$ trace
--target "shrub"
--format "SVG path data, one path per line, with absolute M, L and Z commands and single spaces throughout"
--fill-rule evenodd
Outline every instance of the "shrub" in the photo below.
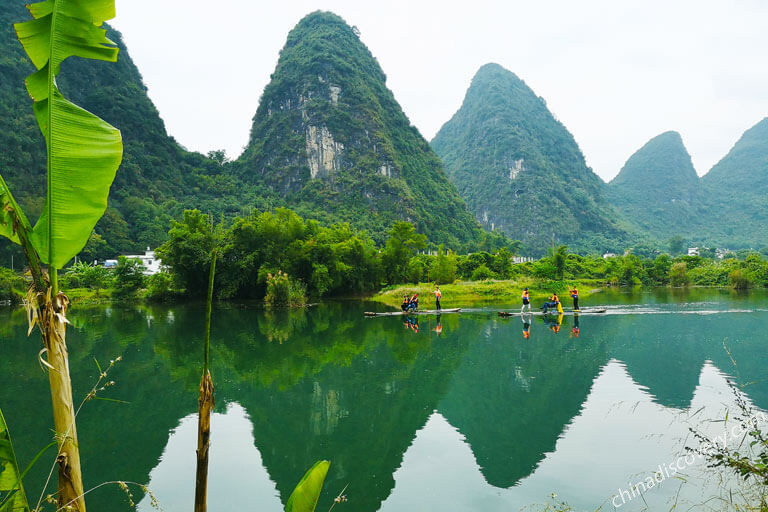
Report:
M 457 267 L 457 259 L 455 254 L 445 251 L 442 245 L 441 245 L 435 258 L 431 270 L 431 280 L 438 283 L 451 283 L 456 279 Z
M 96 265 L 92 265 L 82 262 L 78 262 L 69 267 L 66 272 L 62 277 L 62 286 L 66 288 L 87 288 L 94 289 L 109 288 L 112 284 L 113 277 L 109 269 Z
M 301 283 L 292 279 L 285 272 L 279 271 L 275 274 L 269 274 L 267 277 L 267 290 L 265 298 L 266 304 L 270 306 L 301 306 L 306 303 L 305 286 Z
M 128 259 L 123 256 L 119 256 L 118 264 L 114 271 L 114 296 L 121 298 L 125 298 L 135 295 L 144 285 L 145 278 L 143 273 L 145 269 L 140 260 L 134 259 Z
M 18 302 L 25 292 L 27 285 L 23 277 L 10 269 L 0 267 L 0 301 L 5 301 Z
M 165 272 L 161 272 L 147 277 L 146 279 L 147 291 L 147 299 L 158 302 L 163 302 L 172 300 L 178 295 L 178 291 L 175 289 L 172 275 Z
M 747 289 L 753 286 L 753 283 L 748 273 L 741 269 L 736 269 L 731 271 L 728 277 L 728 281 L 733 288 L 740 290 Z
M 480 281 L 485 280 L 492 279 L 496 277 L 494 273 L 484 264 L 474 270 L 472 274 L 472 281 Z
M 670 284 L 677 287 L 683 286 L 687 286 L 689 283 L 689 278 L 687 272 L 687 266 L 685 262 L 678 262 L 673 264 L 670 268 L 669 274 Z

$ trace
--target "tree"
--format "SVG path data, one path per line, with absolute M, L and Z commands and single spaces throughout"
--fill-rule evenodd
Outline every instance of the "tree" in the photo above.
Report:
M 444 247 L 441 243 L 438 250 L 438 253 L 433 263 L 430 276 L 431 280 L 439 284 L 444 283 L 451 283 L 456 279 L 457 261 L 455 254 L 445 251 Z
M 133 296 L 144 286 L 145 280 L 143 273 L 145 269 L 141 261 L 137 259 L 129 259 L 124 256 L 120 256 L 118 260 L 118 264 L 115 270 L 115 296 L 122 298 Z
M 672 260 L 668 254 L 659 254 L 654 261 L 652 272 L 652 277 L 656 284 L 661 285 L 666 285 L 669 281 L 669 275 L 672 264 Z
M 507 279 L 510 277 L 512 265 L 512 254 L 506 247 L 502 247 L 494 256 L 491 269 L 502 279 Z
M 563 280 L 568 253 L 567 246 L 561 245 L 555 249 L 552 254 L 552 262 L 555 268 L 556 276 L 558 280 Z
M 114 0 L 89 1 L 83 0 L 56 1 L 49 0 L 27 6 L 34 19 L 14 25 L 19 41 L 37 70 L 26 79 L 27 90 L 34 101 L 35 117 L 46 141 L 47 155 L 47 187 L 45 205 L 33 229 L 4 182 L 0 177 L 0 234 L 21 245 L 27 258 L 36 295 L 31 304 L 41 331 L 47 362 L 53 409 L 55 434 L 58 446 L 59 482 L 57 497 L 59 509 L 86 511 L 66 342 L 66 312 L 70 300 L 59 290 L 58 271 L 85 246 L 96 224 L 106 209 L 109 190 L 122 159 L 122 139 L 119 131 L 101 119 L 68 101 L 59 90 L 55 79 L 64 60 L 73 56 L 115 62 L 119 51 L 100 26 L 115 14 Z M 43 263 L 48 265 L 47 276 L 42 269 Z
M 679 255 L 683 253 L 685 248 L 685 241 L 681 235 L 675 235 L 669 239 L 669 244 L 670 254 L 674 256 Z
M 215 245 L 215 238 L 210 217 L 197 210 L 186 210 L 181 222 L 173 221 L 168 234 L 168 241 L 159 247 L 156 252 L 158 257 L 167 265 L 178 279 L 180 285 L 193 295 L 202 297 L 207 289 L 208 285 L 207 271 L 210 267 L 210 258 Z
M 673 264 L 670 268 L 669 275 L 669 279 L 672 286 L 687 286 L 689 283 L 689 279 L 687 273 L 687 266 L 685 262 L 678 262 Z
M 400 282 L 405 278 L 406 272 L 410 258 L 414 255 L 417 250 L 422 250 L 426 248 L 426 235 L 416 233 L 415 227 L 409 222 L 399 221 L 395 223 L 390 231 L 382 256 L 387 279 L 390 284 Z

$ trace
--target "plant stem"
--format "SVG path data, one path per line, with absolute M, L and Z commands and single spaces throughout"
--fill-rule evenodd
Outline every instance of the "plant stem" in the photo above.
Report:
M 210 344 L 211 317 L 212 309 L 213 292 L 215 271 L 218 251 L 215 248 L 212 253 L 212 258 L 210 267 L 209 280 L 206 308 L 205 342 L 204 353 L 204 360 L 203 375 L 207 374 L 209 370 Z
M 51 367 L 48 372 L 52 399 L 55 433 L 59 448 L 57 460 L 59 470 L 58 497 L 59 508 L 68 505 L 73 510 L 85 512 L 85 503 L 83 497 L 83 487 L 71 383 L 66 342 L 66 326 L 65 319 L 68 303 L 67 296 L 46 294 L 40 322 L 44 346 L 47 354 L 47 360 Z
M 198 432 L 197 455 L 196 482 L 194 512 L 205 512 L 207 507 L 207 483 L 210 437 L 211 413 L 215 404 L 214 389 L 212 378 L 209 369 L 211 318 L 214 280 L 217 255 L 217 248 L 212 253 L 206 309 L 204 365 L 200 386 L 200 392 L 198 400 Z
M 49 268 L 50 284 L 52 297 L 54 297 L 59 293 L 58 284 L 58 276 L 57 269 L 51 265 Z

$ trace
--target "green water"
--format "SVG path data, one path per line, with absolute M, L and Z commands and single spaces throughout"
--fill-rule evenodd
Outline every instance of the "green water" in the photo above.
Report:
M 217 512 L 237 509 L 279 511 L 305 470 L 320 458 L 333 461 L 318 511 L 325 511 L 346 484 L 348 501 L 333 509 L 363 511 L 442 510 L 515 510 L 546 501 L 553 492 L 579 510 L 612 509 L 611 497 L 680 455 L 691 444 L 687 427 L 704 428 L 704 418 L 720 418 L 733 399 L 725 378 L 744 384 L 753 404 L 768 409 L 768 382 L 765 376 L 768 318 L 768 295 L 710 291 L 660 292 L 616 293 L 594 296 L 587 305 L 608 304 L 607 315 L 579 317 L 579 336 L 574 336 L 574 318 L 566 316 L 557 333 L 543 318 L 532 318 L 529 340 L 524 338 L 521 318 L 500 318 L 488 309 L 440 317 L 415 316 L 410 324 L 401 317 L 364 318 L 362 312 L 382 306 L 357 302 L 332 302 L 305 310 L 269 312 L 249 305 L 226 305 L 214 310 L 212 365 L 216 396 L 211 453 L 209 509 Z M 123 357 L 109 377 L 117 383 L 102 395 L 128 402 L 91 401 L 77 419 L 87 488 L 112 479 L 150 485 L 165 511 L 190 510 L 193 498 L 197 397 L 202 349 L 203 308 L 195 306 L 74 309 L 68 338 L 75 395 L 85 396 L 97 376 L 96 364 Z M 11 429 L 23 465 L 51 439 L 48 381 L 38 363 L 39 333 L 27 339 L 25 312 L 0 308 L 0 404 Z M 687 485 L 670 479 L 643 496 L 652 510 L 666 510 L 674 497 L 693 505 L 718 489 L 700 464 L 687 468 Z M 89 510 L 129 511 L 125 497 L 110 486 L 89 494 Z M 49 467 L 40 463 L 25 483 L 30 495 L 37 497 Z M 140 511 L 150 510 L 148 499 L 138 489 L 134 493 Z M 643 510 L 645 503 L 632 499 L 620 510 Z

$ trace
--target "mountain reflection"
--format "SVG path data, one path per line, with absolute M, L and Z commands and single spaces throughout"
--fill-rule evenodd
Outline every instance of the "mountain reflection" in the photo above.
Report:
M 346 484 L 353 509 L 377 511 L 395 491 L 397 474 L 420 474 L 403 457 L 430 440 L 419 432 L 441 432 L 466 468 L 476 467 L 487 485 L 504 490 L 520 485 L 557 452 L 574 419 L 583 416 L 586 400 L 597 393 L 593 387 L 606 367 L 620 361 L 631 384 L 662 409 L 681 410 L 691 407 L 703 367 L 710 364 L 749 386 L 746 390 L 757 407 L 768 407 L 768 384 L 761 378 L 759 333 L 766 322 L 757 314 L 583 316 L 580 320 L 578 337 L 572 336 L 573 319 L 566 317 L 558 333 L 535 318 L 525 339 L 520 318 L 500 319 L 487 314 L 443 315 L 437 333 L 435 317 L 420 317 L 417 331 L 397 317 L 362 318 L 366 304 L 339 301 L 304 310 L 267 311 L 234 305 L 220 307 L 214 314 L 212 367 L 217 399 L 212 450 L 212 483 L 217 470 L 252 497 L 255 508 L 277 511 L 307 468 L 320 458 L 333 461 L 320 504 L 329 503 Z M 188 431 L 195 413 L 202 347 L 203 314 L 201 306 L 74 309 L 69 339 L 75 396 L 84 396 L 98 377 L 94 357 L 102 363 L 121 355 L 123 359 L 109 376 L 117 383 L 106 396 L 129 402 L 89 401 L 78 420 L 86 488 L 114 479 L 152 483 L 169 511 L 188 508 L 193 480 L 179 477 L 193 464 L 195 444 Z M 23 466 L 50 440 L 50 400 L 47 381 L 37 362 L 38 335 L 27 338 L 24 312 L 0 310 L 0 405 L 8 421 Z M 90 508 L 128 511 L 126 499 L 116 489 L 102 488 L 90 495 Z M 231 502 L 236 491 L 212 484 L 210 510 L 228 510 L 242 503 Z M 30 495 L 35 497 L 50 468 L 40 462 L 26 480 Z M 247 464 L 235 457 L 245 442 L 254 449 Z M 468 447 L 474 460 L 469 464 L 461 446 Z

